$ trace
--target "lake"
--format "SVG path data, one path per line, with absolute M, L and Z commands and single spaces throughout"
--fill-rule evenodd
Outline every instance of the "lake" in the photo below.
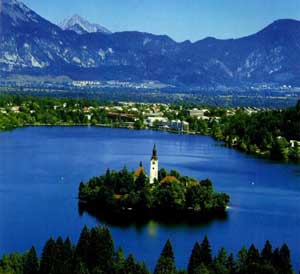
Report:
M 34 245 L 41 251 L 44 243 L 51 236 L 71 236 L 73 241 L 77 241 L 80 232 L 85 224 L 91 227 L 100 222 L 86 213 L 81 216 L 78 211 L 77 198 L 78 184 L 95 175 L 101 175 L 107 168 L 120 169 L 125 165 L 130 169 L 137 168 L 141 160 L 148 170 L 153 144 L 157 144 L 160 167 L 177 169 L 180 173 L 200 179 L 209 178 L 213 181 L 216 190 L 231 194 L 231 203 L 227 219 L 214 221 L 201 225 L 190 225 L 184 224 L 172 225 L 162 224 L 152 221 L 142 226 L 133 225 L 122 227 L 109 224 L 116 246 L 121 245 L 127 254 L 131 252 L 140 260 L 145 261 L 152 269 L 166 240 L 170 239 L 173 243 L 178 267 L 185 267 L 195 241 L 200 241 L 208 234 L 214 252 L 224 246 L 228 251 L 236 253 L 243 245 L 249 246 L 252 242 L 261 249 L 268 238 L 275 247 L 287 242 L 291 248 L 294 267 L 298 270 L 300 263 L 300 165 L 276 163 L 252 157 L 224 147 L 209 137 L 190 135 L 179 135 L 154 131 L 139 131 L 90 127 L 29 127 L 0 134 L 0 255 L 17 251 L 22 252 Z

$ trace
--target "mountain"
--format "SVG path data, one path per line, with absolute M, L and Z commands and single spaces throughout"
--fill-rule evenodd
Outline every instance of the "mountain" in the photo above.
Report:
M 64 30 L 72 30 L 79 34 L 93 33 L 98 32 L 107 34 L 111 34 L 111 31 L 110 31 L 104 27 L 97 24 L 93 24 L 84 19 L 78 15 L 75 15 L 70 18 L 65 20 L 58 25 Z
M 17 0 L 0 0 L 0 76 L 15 75 L 25 75 L 37 76 L 41 75 L 64 76 L 79 80 L 107 80 L 134 81 L 153 80 L 178 86 L 216 86 L 220 85 L 235 86 L 253 85 L 262 83 L 300 85 L 300 29 L 300 21 L 287 19 L 276 21 L 257 33 L 243 38 L 222 40 L 210 37 L 193 43 L 189 41 L 179 43 L 164 35 L 154 35 L 149 33 L 135 32 L 121 32 L 109 34 L 100 32 L 78 34 L 74 31 L 64 30 L 41 17 Z

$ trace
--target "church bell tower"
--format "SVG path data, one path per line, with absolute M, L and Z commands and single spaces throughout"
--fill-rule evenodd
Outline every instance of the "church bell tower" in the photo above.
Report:
M 157 181 L 158 179 L 158 161 L 157 150 L 156 145 L 154 145 L 151 159 L 150 166 L 150 184 L 153 184 L 156 178 Z

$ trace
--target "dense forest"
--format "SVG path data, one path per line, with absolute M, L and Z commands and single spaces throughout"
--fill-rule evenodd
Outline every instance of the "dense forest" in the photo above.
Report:
M 225 141 L 226 144 L 231 147 L 235 147 L 245 152 L 268 158 L 275 160 L 289 160 L 295 162 L 300 161 L 300 100 L 295 107 L 282 110 L 272 110 L 255 113 L 250 115 L 242 111 L 237 111 L 233 116 L 222 116 L 219 123 L 215 124 L 212 128 L 211 134 L 217 139 Z M 289 142 L 292 140 L 297 140 L 293 144 Z
M 56 240 L 51 238 L 46 242 L 42 251 L 41 257 L 38 256 L 34 247 L 24 254 L 15 253 L 10 255 L 4 255 L 0 262 L 0 274 L 101 274 L 148 274 L 150 273 L 147 267 L 144 263 L 137 262 L 131 253 L 127 258 L 121 248 L 116 249 L 109 229 L 105 227 L 97 227 L 90 229 L 84 226 L 77 244 L 74 246 L 69 238 L 64 240 L 60 237 Z M 159 257 L 153 273 L 156 274 L 293 274 L 290 256 L 289 247 L 285 244 L 280 248 L 273 249 L 269 241 L 266 242 L 264 247 L 260 252 L 253 244 L 248 248 L 244 247 L 240 250 L 235 258 L 233 254 L 228 254 L 224 248 L 220 249 L 216 256 L 212 256 L 212 249 L 208 238 L 204 237 L 202 243 L 196 242 L 194 246 L 186 269 L 177 269 L 172 244 L 168 239 Z
M 207 179 L 199 182 L 195 179 L 185 176 L 181 176 L 179 172 L 172 170 L 169 173 L 164 169 L 159 170 L 158 178 L 152 186 L 141 164 L 139 168 L 136 172 L 129 172 L 125 166 L 121 171 L 107 171 L 105 175 L 93 178 L 86 183 L 80 183 L 79 190 L 79 201 L 86 210 L 95 213 L 107 212 L 114 213 L 119 215 L 132 216 L 140 218 L 148 218 L 153 217 L 160 218 L 175 218 L 177 221 L 180 215 L 182 218 L 190 216 L 197 217 L 200 221 L 202 217 L 213 217 L 224 213 L 229 202 L 229 196 L 224 193 L 219 193 L 215 192 L 211 181 Z

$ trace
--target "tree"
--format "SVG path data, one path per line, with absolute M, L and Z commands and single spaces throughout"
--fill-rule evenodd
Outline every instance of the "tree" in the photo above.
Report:
M 142 264 L 136 263 L 134 258 L 132 254 L 130 254 L 126 260 L 124 266 L 117 272 L 120 274 L 149 274 L 149 272 L 146 267 L 145 264 Z
M 136 265 L 135 260 L 132 254 L 130 254 L 126 260 L 124 268 L 124 271 L 125 269 L 124 273 L 133 274 L 134 274 L 136 269 Z
M 32 247 L 29 251 L 25 258 L 24 265 L 24 267 L 23 274 L 37 274 L 39 270 L 39 264 L 36 251 L 34 247 Z
M 79 260 L 83 263 L 88 263 L 89 259 L 90 249 L 90 239 L 91 237 L 90 232 L 87 226 L 85 226 L 81 232 L 77 245 L 75 251 L 75 260 Z
M 156 208 L 165 211 L 172 212 L 183 209 L 185 205 L 185 189 L 183 185 L 176 179 L 169 181 L 168 182 L 167 177 L 163 180 L 167 180 L 165 182 L 160 184 L 155 190 L 154 197 L 154 204 Z M 169 177 L 172 178 L 176 178 L 174 177 Z
M 196 272 L 198 268 L 201 264 L 202 263 L 201 248 L 199 243 L 197 242 L 196 242 L 193 248 L 192 253 L 189 260 L 188 267 L 188 274 L 195 274 L 198 272 Z
M 282 138 L 276 138 L 276 139 L 273 144 L 271 150 L 270 154 L 272 159 L 275 160 L 287 160 L 288 158 L 288 148 L 287 150 L 288 143 L 285 138 L 281 137 Z
M 279 253 L 279 259 L 278 266 L 280 271 L 278 272 L 281 274 L 292 274 L 293 272 L 291 264 L 290 253 L 289 246 L 288 248 L 287 244 L 285 244 L 280 248 Z
M 97 267 L 97 270 L 100 270 L 106 273 L 110 273 L 112 272 L 114 252 L 114 244 L 110 232 L 107 228 L 102 227 L 92 228 L 91 233 L 90 245 L 89 256 L 90 266 L 92 270 Z
M 61 273 L 64 274 L 68 274 L 72 272 L 73 266 L 72 264 L 73 262 L 74 251 L 73 246 L 69 237 L 67 237 L 63 244 L 62 255 L 61 253 L 62 259 L 62 261 L 63 265 L 61 269 L 62 270 Z
M 201 244 L 201 259 L 205 266 L 211 266 L 212 262 L 212 256 L 211 247 L 207 236 L 205 236 L 204 239 Z
M 42 254 L 40 268 L 40 274 L 57 274 L 53 271 L 55 271 L 54 267 L 54 263 L 56 254 L 56 246 L 55 242 L 53 238 L 50 238 L 46 243 L 43 249 Z
M 115 255 L 115 260 L 114 258 L 115 263 L 115 267 L 116 273 L 122 273 L 120 272 L 124 270 L 124 268 L 126 260 L 126 258 L 123 251 L 121 247 L 119 247 Z
M 227 266 L 228 259 L 226 251 L 224 248 L 221 248 L 217 256 L 214 261 L 213 265 L 214 265 L 215 274 L 227 274 L 231 273 Z
M 136 179 L 135 182 L 135 190 L 137 191 L 142 190 L 146 187 L 148 182 L 146 174 L 143 172 L 142 171 Z
M 161 181 L 168 175 L 166 170 L 167 169 L 163 168 L 159 170 L 158 175 L 158 181 L 160 182 Z
M 170 172 L 170 176 L 172 176 L 178 179 L 180 178 L 180 173 L 179 172 L 175 170 L 171 170 Z
M 238 273 L 243 273 L 245 272 L 247 267 L 247 263 L 248 251 L 246 247 L 241 247 L 243 248 L 239 251 L 238 255 L 238 259 L 237 263 Z
M 262 260 L 266 263 L 271 263 L 272 257 L 273 256 L 272 247 L 271 243 L 268 241 L 266 241 L 266 242 L 263 249 L 261 253 Z
M 233 254 L 231 253 L 229 256 L 226 264 L 230 274 L 235 274 L 237 269 Z
M 155 268 L 154 274 L 174 274 L 176 273 L 175 260 L 172 245 L 170 241 L 168 240 L 165 245 L 163 249 L 157 264 Z
M 247 263 L 247 265 L 255 263 L 259 263 L 260 259 L 260 255 L 258 249 L 252 244 L 249 249 L 248 251 L 246 263 Z
M 217 140 L 222 140 L 223 138 L 223 133 L 220 126 L 216 121 L 215 123 L 213 123 L 211 131 L 213 137 Z
M 300 160 L 300 147 L 297 142 L 294 145 L 294 147 L 290 147 L 289 152 L 289 159 L 295 162 L 299 162 Z

